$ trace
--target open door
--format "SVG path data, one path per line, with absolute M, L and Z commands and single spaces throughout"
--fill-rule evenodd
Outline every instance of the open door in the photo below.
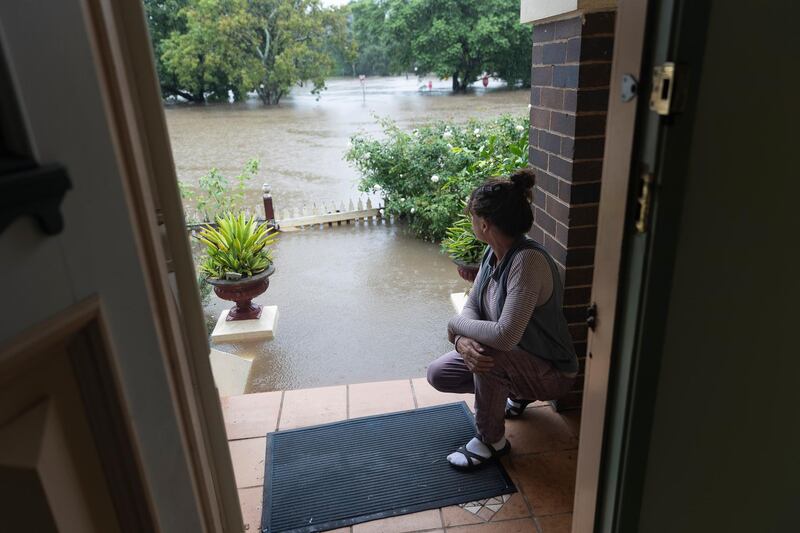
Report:
M 242 522 L 218 398 L 209 366 L 208 347 L 142 7 L 140 1 L 66 0 L 62 2 L 5 2 L 0 5 L 0 120 L 0 253 L 4 275 L 4 310 L 0 330 L 0 514 L 11 531 L 241 531 Z
M 653 0 L 649 2 L 620 2 L 611 89 L 593 294 L 596 310 L 595 327 L 590 333 L 586 389 L 584 399 L 573 532 L 604 531 L 638 531 L 638 516 L 660 363 L 659 350 L 664 338 L 664 327 L 670 293 L 688 155 L 693 132 L 694 108 L 708 21 L 708 3 L 673 0 Z

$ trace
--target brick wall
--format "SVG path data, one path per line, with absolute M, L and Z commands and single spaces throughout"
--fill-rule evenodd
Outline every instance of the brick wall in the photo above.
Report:
M 558 403 L 559 409 L 579 408 L 581 404 L 587 333 L 585 310 L 590 301 L 605 129 L 608 102 L 615 12 L 599 12 L 555 22 L 535 25 L 533 29 L 533 51 L 531 108 L 530 161 L 537 174 L 537 183 L 534 193 L 534 225 L 530 235 L 544 245 L 558 263 L 564 283 L 564 310 L 581 364 L 581 374 L 573 391 Z

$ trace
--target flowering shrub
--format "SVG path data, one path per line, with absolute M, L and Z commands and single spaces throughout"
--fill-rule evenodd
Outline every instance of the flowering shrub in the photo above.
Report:
M 388 213 L 405 218 L 418 236 L 427 240 L 437 241 L 442 239 L 463 209 L 463 203 L 475 187 L 487 179 L 508 174 L 528 164 L 528 144 L 529 118 L 504 115 L 494 120 L 482 121 L 472 120 L 465 124 L 439 121 L 422 126 L 409 132 L 403 131 L 390 119 L 379 120 L 384 136 L 378 139 L 359 134 L 352 137 L 345 158 L 359 170 L 362 176 L 359 186 L 362 191 L 381 192 Z

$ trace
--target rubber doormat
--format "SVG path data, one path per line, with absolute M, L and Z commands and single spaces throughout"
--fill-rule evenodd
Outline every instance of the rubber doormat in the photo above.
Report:
M 470 472 L 457 471 L 447 463 L 445 456 L 470 440 L 475 433 L 473 416 L 464 402 L 355 419 L 312 427 L 268 433 L 261 528 L 264 533 L 309 532 L 339 528 L 362 522 L 472 501 L 517 492 L 503 466 L 496 462 Z

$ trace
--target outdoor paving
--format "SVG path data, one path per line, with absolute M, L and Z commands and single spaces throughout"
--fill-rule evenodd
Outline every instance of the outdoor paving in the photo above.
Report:
M 484 533 L 570 533 L 578 444 L 579 412 L 560 414 L 547 404 L 537 402 L 528 407 L 522 419 L 506 421 L 506 433 L 513 446 L 511 454 L 502 462 L 520 492 L 507 497 L 494 498 L 363 523 L 335 530 L 340 533 L 402 533 L 423 532 Z M 223 412 L 246 531 L 257 532 L 260 526 L 266 432 L 274 431 L 465 400 L 471 409 L 474 395 L 441 393 L 432 388 L 424 378 L 261 393 L 221 398 Z

